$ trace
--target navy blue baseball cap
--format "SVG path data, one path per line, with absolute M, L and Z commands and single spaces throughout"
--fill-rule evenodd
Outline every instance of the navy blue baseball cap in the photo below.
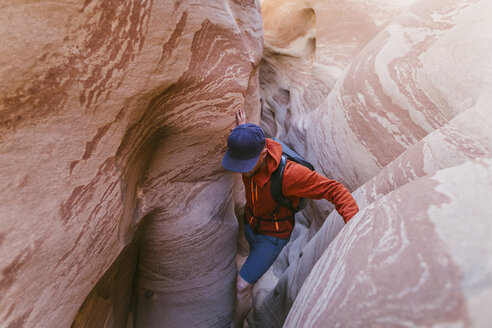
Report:
M 222 164 L 224 168 L 230 171 L 242 173 L 246 173 L 252 170 L 256 164 L 266 143 L 265 135 L 262 129 L 257 125 L 250 123 L 245 123 L 234 128 L 230 134 L 227 141 L 228 149 L 223 159 Z

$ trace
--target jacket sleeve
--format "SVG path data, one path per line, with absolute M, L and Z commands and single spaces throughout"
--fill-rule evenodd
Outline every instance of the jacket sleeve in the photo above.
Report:
M 343 218 L 346 224 L 358 211 L 358 207 L 350 192 L 339 182 L 327 178 L 299 164 L 292 162 L 288 162 L 284 174 L 282 189 L 284 196 L 289 197 L 299 197 L 313 199 L 325 199 L 333 203 L 337 211 Z

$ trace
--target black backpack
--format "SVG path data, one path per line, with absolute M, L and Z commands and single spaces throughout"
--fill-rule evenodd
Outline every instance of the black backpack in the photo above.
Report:
M 284 143 L 274 138 L 271 139 L 281 144 L 282 148 L 282 155 L 280 163 L 277 169 L 273 173 L 271 177 L 271 195 L 278 205 L 289 208 L 293 214 L 301 210 L 306 207 L 307 203 L 307 199 L 301 198 L 297 207 L 293 208 L 291 201 L 284 196 L 282 192 L 282 185 L 284 172 L 287 160 L 288 159 L 304 166 L 308 168 L 312 171 L 314 171 L 314 166 L 308 161 L 298 154 Z

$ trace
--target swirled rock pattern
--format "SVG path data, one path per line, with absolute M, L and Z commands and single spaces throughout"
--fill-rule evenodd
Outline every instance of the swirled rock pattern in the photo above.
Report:
M 492 159 L 467 162 L 412 181 L 381 198 L 363 209 L 350 225 L 345 228 L 322 255 L 301 290 L 285 323 L 284 327 L 369 326 L 433 326 L 437 325 L 485 327 L 490 325 L 491 315 L 484 305 L 492 301 L 491 269 L 490 255 L 492 251 L 490 218 L 492 213 L 487 203 L 492 186 Z M 463 188 L 472 188 L 477 193 L 464 193 Z M 472 210 L 463 212 L 463 204 L 467 204 Z M 408 206 L 416 203 L 420 206 Z
M 236 109 L 244 108 L 251 123 L 261 120 L 266 132 L 288 143 L 314 163 L 321 173 L 342 182 L 351 189 L 362 211 L 346 226 L 326 202 L 313 202 L 298 217 L 292 240 L 255 288 L 255 309 L 248 319 L 250 327 L 415 326 L 448 325 L 486 327 L 492 320 L 488 307 L 492 302 L 492 214 L 489 204 L 492 193 L 492 62 L 491 2 L 486 0 L 370 0 L 324 1 L 264 0 L 262 6 L 265 46 L 258 1 L 77 0 L 61 2 L 8 0 L 0 3 L 0 180 L 4 187 L 0 192 L 0 327 L 222 327 L 230 322 L 233 304 L 238 213 L 242 204 L 239 178 L 221 170 L 220 162 Z
M 343 33 L 354 32 L 352 38 L 336 39 L 337 19 L 317 19 L 323 12 L 313 0 L 280 12 L 295 17 L 308 9 L 317 18 L 310 21 L 313 26 L 284 43 L 276 42 L 270 48 L 268 26 L 265 22 L 265 56 L 261 65 L 262 109 L 266 119 L 263 124 L 269 133 L 285 140 L 314 163 L 319 171 L 344 183 L 353 191 L 361 211 L 345 228 L 337 213 L 325 214 L 331 208 L 324 203 L 315 202 L 300 216 L 291 242 L 256 289 L 256 313 L 249 318 L 250 325 L 283 326 L 290 327 L 434 325 L 445 324 L 483 327 L 492 319 L 482 304 L 490 304 L 492 271 L 490 265 L 491 213 L 486 201 L 492 196 L 491 164 L 492 150 L 491 79 L 492 65 L 486 54 L 491 52 L 492 29 L 488 15 L 492 9 L 489 1 L 453 1 L 372 3 L 364 20 Z M 337 13 L 344 7 L 348 22 L 366 7 L 362 2 L 348 1 L 341 4 L 323 2 L 326 12 Z M 283 35 L 281 27 L 276 26 L 275 35 Z M 301 42 L 311 38 L 317 42 Z
M 234 125 L 234 113 L 243 106 L 251 121 L 259 121 L 258 67 L 262 51 L 262 27 L 259 3 L 254 1 L 169 1 L 135 0 L 125 1 L 76 0 L 60 2 L 40 1 L 2 1 L 0 6 L 0 180 L 3 186 L 0 195 L 0 326 L 5 327 L 151 327 L 221 327 L 230 321 L 234 288 L 237 223 L 232 202 L 233 178 L 222 170 L 220 163 L 229 129 Z

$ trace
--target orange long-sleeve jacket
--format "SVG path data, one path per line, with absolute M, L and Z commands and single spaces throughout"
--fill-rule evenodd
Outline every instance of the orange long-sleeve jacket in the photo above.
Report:
M 278 206 L 271 195 L 270 186 L 270 179 L 272 174 L 279 165 L 282 154 L 282 148 L 280 144 L 268 138 L 266 142 L 267 151 L 266 162 L 257 173 L 250 178 L 243 176 L 243 182 L 245 187 L 246 201 L 245 220 L 256 233 L 269 235 L 280 238 L 289 238 L 294 226 L 294 221 L 288 218 L 292 217 L 291 211 L 285 207 L 278 208 L 274 218 L 272 214 Z M 298 206 L 299 197 L 313 199 L 325 199 L 333 203 L 336 209 L 346 223 L 358 212 L 358 206 L 350 193 L 341 183 L 327 178 L 301 165 L 291 161 L 287 161 L 284 173 L 282 189 L 283 195 L 291 201 L 294 208 Z M 264 221 L 256 218 L 270 220 L 275 219 L 276 221 Z

